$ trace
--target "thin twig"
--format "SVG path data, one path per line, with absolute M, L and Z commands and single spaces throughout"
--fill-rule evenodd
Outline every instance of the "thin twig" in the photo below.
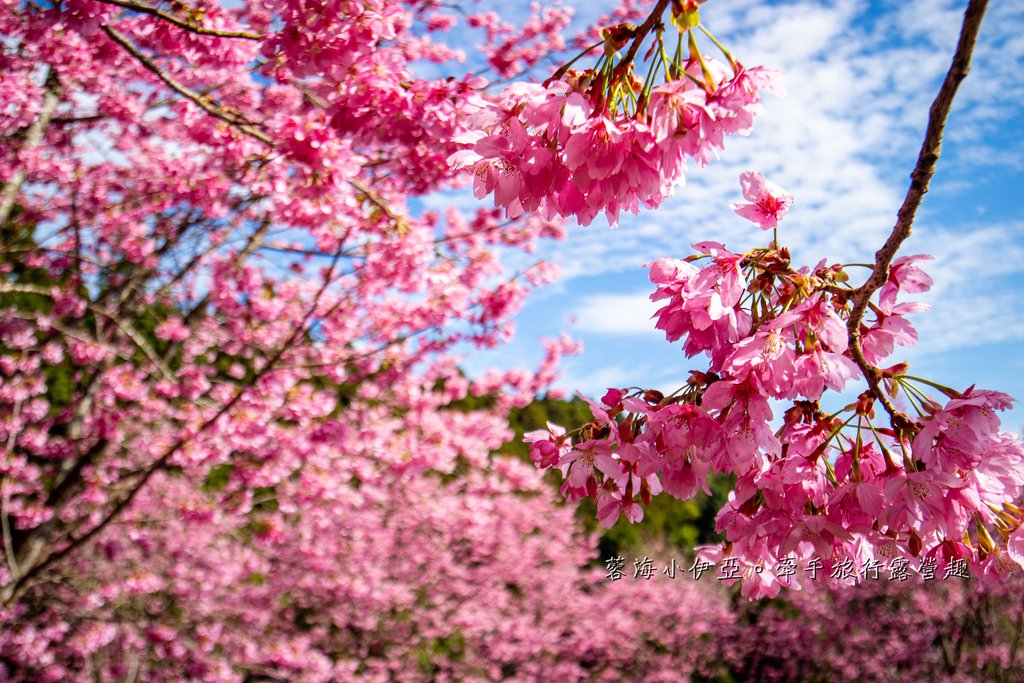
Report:
M 369 201 L 375 205 L 390 219 L 398 226 L 399 232 L 403 231 L 404 222 L 393 212 L 388 204 L 368 187 L 359 181 L 347 178 L 346 182 L 352 187 L 365 196 Z
M 122 0 L 99 0 L 99 1 L 133 11 L 152 15 L 183 29 L 197 34 L 228 38 L 237 38 L 258 41 L 264 39 L 263 35 L 244 31 L 231 31 L 206 28 L 198 24 L 179 19 L 156 8 Z
M 897 433 L 904 432 L 914 424 L 909 417 L 897 409 L 879 385 L 882 373 L 868 362 L 864 356 L 861 339 L 861 325 L 872 295 L 887 282 L 892 261 L 904 241 L 910 236 L 916 212 L 928 188 L 941 152 L 943 132 L 957 89 L 968 73 L 972 54 L 988 0 L 970 0 L 965 15 L 955 55 L 938 94 L 931 106 L 926 133 L 915 168 L 911 174 L 911 183 L 897 217 L 897 221 L 884 245 L 876 252 L 873 270 L 867 281 L 848 296 L 853 305 L 848 324 L 849 346 L 853 359 L 860 368 L 873 394 L 885 408 Z
M 178 82 L 157 65 L 153 60 L 144 54 L 129 40 L 122 34 L 108 25 L 102 25 L 102 30 L 139 62 L 169 87 L 180 95 L 188 99 L 212 116 L 233 126 L 242 132 L 268 145 L 273 145 L 273 141 L 268 135 L 240 116 L 224 110 L 212 103 L 205 97 Z

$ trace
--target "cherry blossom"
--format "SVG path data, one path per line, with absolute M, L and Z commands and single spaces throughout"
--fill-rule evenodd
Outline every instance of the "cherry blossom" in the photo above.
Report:
M 994 582 L 1024 568 L 1013 545 L 1024 517 L 1018 505 L 1024 492 L 1024 442 L 1001 428 L 998 412 L 1010 408 L 1014 399 L 1002 393 L 971 387 L 962 392 L 910 375 L 908 362 L 884 363 L 897 346 L 914 344 L 917 335 L 904 316 L 925 309 L 902 296 L 927 291 L 932 281 L 919 266 L 926 255 L 899 258 L 878 292 L 875 321 L 859 325 L 861 349 L 888 397 L 904 395 L 917 416 L 898 428 L 877 421 L 875 396 L 868 390 L 829 416 L 820 404 L 828 392 L 841 392 L 864 378 L 853 354 L 849 277 L 842 264 L 795 268 L 787 250 L 774 241 L 738 254 L 713 241 L 694 244 L 695 253 L 685 259 L 665 258 L 649 264 L 653 301 L 666 302 L 654 315 L 656 327 L 690 356 L 707 355 L 707 371 L 692 371 L 689 380 L 670 396 L 638 389 L 611 389 L 601 405 L 590 402 L 595 419 L 585 433 L 552 431 L 548 441 L 534 441 L 535 461 L 542 467 L 554 464 L 544 453 L 556 448 L 600 452 L 605 466 L 581 470 L 562 487 L 570 499 L 596 498 L 599 523 L 607 526 L 622 516 L 633 523 L 642 516 L 638 509 L 659 492 L 683 499 L 697 495 L 714 472 L 736 475 L 735 488 L 716 521 L 726 543 L 701 549 L 700 557 L 717 564 L 738 563 L 735 578 L 748 598 L 775 597 L 782 587 L 820 590 L 858 584 L 865 567 L 895 557 L 942 562 L 961 561 L 970 573 Z M 783 581 L 767 568 L 790 556 L 802 564 L 818 558 L 824 576 Z M 749 198 L 782 195 L 751 175 Z M 780 426 L 772 401 L 786 401 Z M 636 463 L 641 480 L 622 477 Z M 926 393 L 930 391 L 946 398 L 945 405 Z
M 472 172 L 476 197 L 494 195 L 494 204 L 512 218 L 526 211 L 538 211 L 547 216 L 575 217 L 580 224 L 588 226 L 601 211 L 614 227 L 622 210 L 638 213 L 641 207 L 656 208 L 683 183 L 687 157 L 704 166 L 723 148 L 725 135 L 749 134 L 755 114 L 760 112 L 760 91 L 782 92 L 776 72 L 760 67 L 746 69 L 722 48 L 729 64 L 720 63 L 692 48 L 687 60 L 678 53 L 670 65 L 665 65 L 664 82 L 655 79 L 664 64 L 653 58 L 648 81 L 640 80 L 634 59 L 651 28 L 646 22 L 641 28 L 626 23 L 604 29 L 600 42 L 585 49 L 580 58 L 602 44 L 605 50 L 595 67 L 579 71 L 566 66 L 542 84 L 513 83 L 494 101 L 481 103 L 470 131 L 456 139 L 467 147 L 448 158 L 454 169 Z M 664 48 L 662 31 L 657 31 L 654 46 Z M 695 41 L 693 25 L 683 31 Z M 786 211 L 784 207 L 773 209 L 777 218 Z M 615 58 L 628 45 L 625 55 Z
M 778 228 L 779 221 L 786 213 L 795 198 L 776 185 L 766 180 L 762 174 L 752 171 L 748 171 L 740 174 L 740 180 L 743 196 L 748 201 L 734 204 L 733 209 L 739 215 L 757 224 L 764 230 Z

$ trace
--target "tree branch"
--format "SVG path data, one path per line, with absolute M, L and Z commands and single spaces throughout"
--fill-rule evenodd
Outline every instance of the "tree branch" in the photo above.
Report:
M 271 147 L 275 146 L 273 139 L 266 133 L 241 117 L 211 103 L 207 98 L 179 83 L 163 70 L 150 58 L 144 54 L 122 34 L 108 25 L 103 25 L 102 30 L 170 88 L 194 103 L 212 116 L 233 126 L 245 134 L 258 140 Z M 405 223 L 382 198 L 361 182 L 354 179 L 346 179 L 346 183 L 366 197 L 366 199 L 379 208 L 396 226 L 401 235 L 405 230 Z M 668 0 L 662 0 L 663 4 Z
M 0 525 L 2 525 L 3 547 L 9 570 L 13 579 L 18 579 L 21 575 L 12 538 L 9 513 L 8 477 L 4 475 L 0 480 Z M 4 453 L 5 458 L 11 458 L 17 436 L 14 428 L 20 416 L 21 404 L 20 400 L 15 403 L 11 421 L 11 427 L 5 444 Z
M 662 16 L 670 3 L 670 0 L 660 0 L 646 20 L 636 31 L 635 36 L 625 56 L 620 60 L 619 64 L 616 68 L 616 74 L 621 75 L 633 61 L 647 35 L 661 20 Z
M 122 0 L 98 0 L 102 2 L 133 11 L 152 15 L 170 23 L 180 28 L 197 34 L 228 38 L 236 38 L 259 41 L 263 39 L 264 35 L 243 31 L 231 31 L 205 28 L 197 23 L 185 21 L 156 8 Z
M 150 58 L 144 54 L 129 40 L 115 29 L 107 25 L 102 25 L 102 30 L 146 68 L 170 88 L 182 96 L 188 99 L 212 116 L 235 127 L 240 131 L 272 147 L 273 142 L 269 135 L 259 129 L 239 115 L 226 111 L 212 103 L 209 99 L 181 84 L 163 70 Z
M 60 88 L 55 72 L 50 68 L 46 81 L 46 89 L 37 118 L 29 127 L 23 144 L 20 151 L 24 152 L 32 150 L 40 144 L 43 138 L 44 134 L 59 103 L 59 92 Z M 22 164 L 7 181 L 0 192 L 0 227 L 6 223 L 15 204 L 18 193 L 27 177 L 27 172 Z
M 861 325 L 872 295 L 887 282 L 892 261 L 905 240 L 910 236 L 916 212 L 928 190 L 941 150 L 943 133 L 954 98 L 960 84 L 968 74 L 972 54 L 988 0 L 969 0 L 953 61 L 931 107 L 925 136 L 904 202 L 898 212 L 897 221 L 884 245 L 876 253 L 872 273 L 866 282 L 849 295 L 853 305 L 848 324 L 849 346 L 853 359 L 860 368 L 872 392 L 890 416 L 894 429 L 899 433 L 906 431 L 914 423 L 898 409 L 880 387 L 880 371 L 865 359 L 861 342 Z

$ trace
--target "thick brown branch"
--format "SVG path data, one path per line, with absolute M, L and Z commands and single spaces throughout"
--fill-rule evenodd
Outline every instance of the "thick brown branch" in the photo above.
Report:
M 890 266 L 898 250 L 910 235 L 917 210 L 926 194 L 941 152 L 943 133 L 958 87 L 968 74 L 971 58 L 984 13 L 987 6 L 987 0 L 970 0 L 966 11 L 953 62 L 931 107 L 925 136 L 904 202 L 898 212 L 897 221 L 884 245 L 876 253 L 872 273 L 866 282 L 851 293 L 849 299 L 854 304 L 848 322 L 849 345 L 852 356 L 864 375 L 873 394 L 889 414 L 894 428 L 898 432 L 904 432 L 912 423 L 906 415 L 899 411 L 881 388 L 879 370 L 866 361 L 861 342 L 861 326 L 871 298 L 888 280 Z
M 152 15 L 170 23 L 180 28 L 197 34 L 228 38 L 237 38 L 251 40 L 262 40 L 264 36 L 254 33 L 243 31 L 231 31 L 206 28 L 196 23 L 183 20 L 152 7 L 123 0 L 101 0 L 99 1 L 133 11 Z

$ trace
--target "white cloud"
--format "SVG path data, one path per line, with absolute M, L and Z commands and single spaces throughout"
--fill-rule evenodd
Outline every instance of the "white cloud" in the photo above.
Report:
M 631 369 L 621 366 L 609 366 L 587 371 L 570 362 L 565 364 L 562 376 L 556 381 L 555 386 L 570 395 L 578 391 L 588 396 L 600 396 L 607 388 L 626 386 L 635 380 L 635 374 Z
M 623 335 L 652 334 L 660 337 L 662 333 L 655 329 L 655 322 L 651 318 L 663 304 L 650 301 L 648 292 L 634 294 L 599 294 L 585 297 L 581 302 L 575 314 L 578 331 L 612 335 Z

